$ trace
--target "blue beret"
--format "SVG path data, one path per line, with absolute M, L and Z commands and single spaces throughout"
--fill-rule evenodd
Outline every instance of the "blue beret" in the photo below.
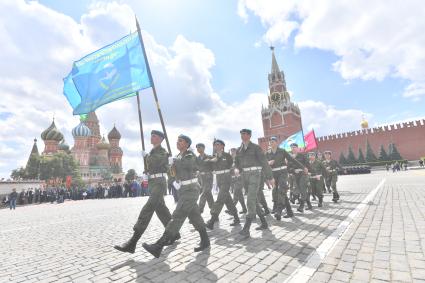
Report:
M 269 139 L 272 140 L 273 140 L 277 142 L 278 141 L 277 137 L 273 136 Z
M 205 148 L 205 145 L 202 143 L 198 143 L 196 146 L 196 148 L 201 147 Z
M 151 133 L 151 135 L 156 135 L 162 138 L 163 140 L 165 137 L 165 136 L 163 132 L 156 130 L 152 130 Z
M 213 143 L 214 146 L 215 143 L 219 143 L 223 145 L 224 147 L 225 145 L 224 141 L 223 141 L 219 139 L 215 139 Z
M 188 136 L 181 134 L 177 137 L 180 139 L 181 139 L 185 140 L 188 144 L 190 146 L 192 142 L 190 138 Z
M 298 147 L 298 144 L 297 143 L 294 143 L 290 144 L 290 147 Z
M 252 131 L 249 129 L 244 129 L 240 130 L 241 135 L 242 133 L 246 133 L 250 135 L 252 134 Z

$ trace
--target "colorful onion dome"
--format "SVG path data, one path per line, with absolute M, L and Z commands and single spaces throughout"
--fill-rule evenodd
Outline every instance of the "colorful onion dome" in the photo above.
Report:
M 121 137 L 121 135 L 114 125 L 113 129 L 109 132 L 108 137 L 109 140 L 116 139 L 120 139 Z
M 91 131 L 83 122 L 79 122 L 81 123 L 75 127 L 72 131 L 72 134 L 74 138 L 77 137 L 87 137 L 91 135 Z
M 53 119 L 52 123 L 46 130 L 41 133 L 41 137 L 43 141 L 50 140 L 61 141 L 63 138 L 63 134 L 57 129 Z
M 106 149 L 106 150 L 110 148 L 110 144 L 106 141 L 105 137 L 103 136 L 101 140 L 96 146 L 98 150 L 101 150 Z
M 59 147 L 59 150 L 67 151 L 69 150 L 69 146 L 66 142 L 64 138 L 59 144 L 58 149 Z

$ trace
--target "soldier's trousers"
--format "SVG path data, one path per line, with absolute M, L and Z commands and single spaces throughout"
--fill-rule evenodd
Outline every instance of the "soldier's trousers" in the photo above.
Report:
M 274 172 L 275 185 L 276 197 L 277 198 L 276 205 L 276 214 L 281 215 L 283 209 L 286 208 L 287 212 L 287 214 L 292 214 L 292 210 L 289 201 L 288 195 L 287 195 L 289 188 L 287 180 L 288 180 L 288 175 L 287 173 L 282 171 L 283 172 Z
M 186 219 L 189 218 L 190 223 L 194 226 L 195 230 L 200 231 L 205 229 L 205 224 L 200 212 L 197 202 L 199 196 L 199 192 L 200 188 L 198 184 L 183 185 L 179 190 L 179 198 L 171 220 L 166 227 L 165 233 L 171 237 L 175 237 L 181 228 Z
M 213 208 L 214 203 L 214 199 L 212 194 L 213 178 L 212 174 L 206 174 L 200 176 L 201 184 L 201 193 L 199 201 L 199 207 L 201 212 L 203 211 L 206 203 L 208 203 L 210 210 Z
M 211 211 L 211 215 L 216 215 L 217 217 L 220 213 L 224 205 L 225 205 L 232 215 L 238 214 L 234 203 L 230 193 L 230 184 L 231 186 L 230 178 L 227 179 L 229 180 L 222 182 L 224 181 L 217 180 L 217 185 L 219 189 L 219 192 L 216 200 Z
M 234 191 L 233 200 L 234 205 L 236 206 L 238 202 L 241 204 L 243 211 L 246 211 L 247 209 L 243 193 L 243 185 L 241 184 L 235 183 L 233 186 Z
M 323 193 L 325 185 L 324 182 L 323 176 L 322 175 L 318 181 L 315 177 L 310 177 L 310 181 L 311 193 L 316 196 L 320 198 L 323 198 Z
M 260 183 L 260 187 L 257 194 L 257 199 L 259 203 L 263 208 L 264 210 L 268 210 L 268 206 L 267 202 L 265 198 L 264 191 L 264 183 L 262 186 Z M 263 182 L 263 179 L 262 180 Z
M 306 201 L 307 197 L 308 187 L 308 174 L 307 176 L 304 172 L 300 173 L 294 174 L 294 181 L 295 189 L 294 194 L 299 195 L 300 197 L 300 201 Z
M 243 172 L 243 175 L 242 173 L 244 187 L 247 191 L 247 210 L 248 208 L 247 218 L 254 219 L 255 215 L 261 213 L 261 209 L 259 203 L 258 205 L 257 196 L 260 185 L 261 180 L 261 176 L 262 174 L 260 170 L 257 171 L 253 171 Z
M 165 206 L 164 195 L 167 189 L 167 183 L 165 178 L 161 177 L 159 178 L 151 179 L 149 180 L 150 194 L 148 200 L 141 210 L 137 221 L 133 228 L 133 230 L 141 234 L 143 234 L 147 227 L 152 217 L 154 212 L 155 212 L 165 228 L 171 219 L 171 215 L 169 209 Z
M 336 185 L 338 177 L 338 175 L 329 175 L 328 177 L 327 175 L 326 182 L 326 186 L 327 188 L 331 187 L 333 192 L 333 193 L 337 193 L 337 189 Z

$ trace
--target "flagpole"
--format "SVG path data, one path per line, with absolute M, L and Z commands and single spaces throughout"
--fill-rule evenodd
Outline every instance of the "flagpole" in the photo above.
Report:
M 142 146 L 142 150 L 145 151 L 144 133 L 143 130 L 142 117 L 141 113 L 140 102 L 139 91 L 137 91 L 137 96 L 136 94 L 137 99 L 137 103 L 139 123 L 141 139 Z M 144 168 L 145 172 L 148 168 L 147 167 L 147 161 L 145 157 L 146 156 L 143 156 Z
M 140 41 L 142 46 L 142 50 L 146 64 L 147 68 L 148 75 L 152 86 L 153 93 L 161 124 L 163 132 L 164 132 L 166 143 L 169 154 L 172 155 L 171 149 L 169 141 L 164 122 L 157 95 L 156 90 L 153 79 L 151 73 L 149 64 L 144 46 L 142 35 L 137 17 L 135 15 L 137 29 Z

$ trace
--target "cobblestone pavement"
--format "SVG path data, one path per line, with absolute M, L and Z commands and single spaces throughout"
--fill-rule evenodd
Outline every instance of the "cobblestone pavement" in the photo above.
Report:
M 331 195 L 326 194 L 324 207 L 318 210 L 316 202 L 314 210 L 303 214 L 297 213 L 295 218 L 278 222 L 268 215 L 270 231 L 256 231 L 251 229 L 251 239 L 242 241 L 237 233 L 242 227 L 230 227 L 231 217 L 224 213 L 220 214 L 220 223 L 213 231 L 209 231 L 212 245 L 210 251 L 193 254 L 193 248 L 200 242 L 198 234 L 187 221 L 181 230 L 182 238 L 178 244 L 165 248 L 161 258 L 155 259 L 140 246 L 142 242 L 153 243 L 163 232 L 162 224 L 155 216 L 139 243 L 136 253 L 132 255 L 118 252 L 111 247 L 125 241 L 132 235 L 132 227 L 146 198 L 134 198 L 105 200 L 68 201 L 63 204 L 48 204 L 20 207 L 16 211 L 0 210 L 0 282 L 135 282 L 283 282 L 304 264 L 315 251 L 385 177 L 385 183 L 365 209 L 359 213 L 347 231 L 324 259 L 311 279 L 315 281 L 351 281 L 390 280 L 411 281 L 425 278 L 425 206 L 425 171 L 408 171 L 395 174 L 384 172 L 358 176 L 341 176 L 338 183 L 342 202 L 335 204 L 331 202 Z M 166 202 L 172 211 L 175 206 L 171 196 L 166 196 Z M 266 196 L 271 206 L 270 192 L 266 191 Z M 207 220 L 210 215 L 206 212 L 202 215 Z

